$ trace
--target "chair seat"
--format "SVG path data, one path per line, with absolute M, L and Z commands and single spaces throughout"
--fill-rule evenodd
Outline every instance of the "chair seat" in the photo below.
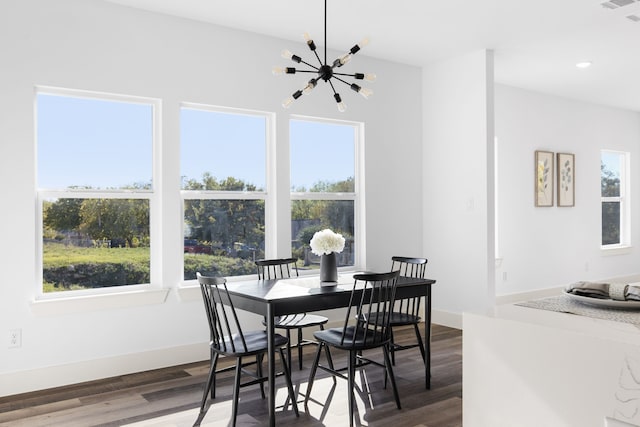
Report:
M 417 324 L 421 322 L 421 316 L 412 315 L 407 313 L 399 312 L 392 312 L 390 318 L 390 322 L 389 322 L 391 326 L 399 326 Z M 379 313 L 372 313 L 367 316 L 371 319 L 371 321 L 375 322 Z
M 360 327 L 354 338 L 354 331 L 357 326 L 350 326 L 346 328 L 343 341 L 343 328 L 333 328 L 314 332 L 314 337 L 318 340 L 324 342 L 337 348 L 346 349 L 360 349 L 364 350 L 370 348 L 374 348 L 382 346 L 385 342 L 389 342 L 389 338 L 385 340 L 380 332 L 372 330 L 363 331 Z
M 232 356 L 241 355 L 241 356 L 252 355 L 263 352 L 266 352 L 268 348 L 268 339 L 266 331 L 253 331 L 249 332 L 244 332 L 244 337 L 247 347 L 245 352 L 242 342 L 242 338 L 237 334 L 233 334 L 230 339 L 226 336 L 224 341 L 226 349 L 222 346 L 212 347 L 215 351 L 221 354 Z M 274 334 L 274 343 L 276 347 L 280 347 L 286 345 L 288 341 L 286 337 L 278 334 Z M 231 341 L 233 341 L 233 346 L 231 345 Z
M 400 326 L 405 325 L 416 324 L 421 322 L 421 317 L 419 316 L 409 314 L 400 312 L 392 312 L 390 322 L 391 326 Z

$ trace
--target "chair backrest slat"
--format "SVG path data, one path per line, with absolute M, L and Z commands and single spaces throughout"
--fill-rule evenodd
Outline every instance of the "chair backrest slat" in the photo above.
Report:
M 344 345 L 347 339 L 355 343 L 357 339 L 364 338 L 364 344 L 373 346 L 387 341 L 390 337 L 390 318 L 394 302 L 399 271 L 393 271 L 388 273 L 371 273 L 354 275 L 354 282 L 343 328 L 341 345 Z
M 415 278 L 425 278 L 426 268 L 428 260 L 425 258 L 420 258 L 397 256 L 392 256 L 392 271 L 399 271 L 400 276 Z M 395 311 L 408 314 L 414 316 L 419 316 L 420 309 L 421 297 L 415 297 L 396 301 Z
M 298 277 L 297 258 L 282 258 L 280 259 L 265 259 L 254 261 L 257 267 L 258 277 L 261 280 L 270 280 L 282 278 Z
M 225 278 L 203 276 L 197 271 L 196 276 L 200 285 L 210 330 L 211 342 L 212 348 L 225 353 L 230 352 L 235 353 L 247 351 L 247 346 L 241 326 L 232 300 L 228 292 Z

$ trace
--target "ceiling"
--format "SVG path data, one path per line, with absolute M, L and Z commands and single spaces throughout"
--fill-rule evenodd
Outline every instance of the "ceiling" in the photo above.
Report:
M 480 49 L 492 49 L 495 54 L 495 77 L 497 82 L 532 90 L 640 112 L 640 23 L 626 17 L 633 14 L 640 22 L 640 0 L 609 0 L 607 4 L 615 9 L 602 7 L 605 0 L 352 0 L 328 0 L 328 17 L 327 44 L 331 49 L 346 50 L 366 36 L 372 41 L 360 53 L 378 58 L 417 66 Z M 322 49 L 324 1 L 313 0 L 106 0 L 119 4 L 197 20 L 295 41 L 301 43 L 304 31 L 311 34 Z M 586 69 L 577 69 L 575 63 L 589 60 L 594 64 Z M 632 3 L 621 7 L 616 6 L 627 2 Z

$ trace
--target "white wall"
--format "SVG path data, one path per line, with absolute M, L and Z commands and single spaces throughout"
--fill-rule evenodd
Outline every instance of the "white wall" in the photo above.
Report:
M 631 220 L 631 240 L 636 246 L 640 240 L 640 218 L 637 214 L 640 186 L 636 184 L 640 176 L 640 114 L 633 112 L 593 105 L 496 84 L 496 136 L 498 141 L 499 201 L 499 256 L 503 259 L 496 273 L 496 294 L 503 295 L 559 286 L 580 280 L 600 279 L 634 274 L 639 272 L 640 251 L 634 246 L 626 254 L 606 255 L 600 249 L 601 208 L 600 203 L 600 149 L 627 151 L 631 153 L 631 205 L 633 214 Z M 575 207 L 534 207 L 534 150 L 575 153 L 576 186 Z
M 368 102 L 347 88 L 339 90 L 350 109 L 344 114 L 338 113 L 329 88 L 318 87 L 314 94 L 297 102 L 290 111 L 283 111 L 279 103 L 302 85 L 303 78 L 272 77 L 271 66 L 284 63 L 279 53 L 285 47 L 307 53 L 302 42 L 291 42 L 141 11 L 95 0 L 24 0 L 1 3 L 0 15 L 0 199 L 0 337 L 7 337 L 9 329 L 22 328 L 23 338 L 22 348 L 10 349 L 0 340 L 0 396 L 9 394 L 207 358 L 207 331 L 199 298 L 184 300 L 177 290 L 181 276 L 181 216 L 179 200 L 179 103 L 183 101 L 276 112 L 279 172 L 288 169 L 288 119 L 290 114 L 343 119 L 365 123 L 367 265 L 369 269 L 387 269 L 392 254 L 422 255 L 421 105 L 421 74 L 418 68 L 365 57 L 365 50 L 352 61 L 353 67 L 378 74 L 374 98 Z M 153 304 L 116 308 L 97 302 L 97 309 L 67 311 L 33 309 L 36 281 L 34 95 L 35 84 L 143 96 L 161 99 L 163 151 L 162 286 L 169 291 L 166 300 Z M 277 188 L 282 197 L 279 202 L 286 205 L 287 182 Z M 292 31 L 294 37 L 304 31 L 303 25 Z M 279 222 L 285 233 L 289 225 Z
M 492 306 L 494 294 L 493 285 L 493 217 L 493 56 L 491 51 L 478 51 L 427 66 L 423 72 L 423 173 L 424 247 L 430 261 L 429 275 L 435 279 L 433 305 L 437 311 L 434 318 L 443 323 L 461 326 L 460 312 Z M 446 313 L 455 314 L 454 318 L 447 320 Z

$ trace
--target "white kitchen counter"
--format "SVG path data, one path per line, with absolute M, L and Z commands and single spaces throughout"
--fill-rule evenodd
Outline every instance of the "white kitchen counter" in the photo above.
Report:
M 604 427 L 606 416 L 640 426 L 640 329 L 637 325 L 505 304 L 485 313 L 464 313 L 463 318 L 463 421 L 465 427 L 516 427 L 520 426 L 543 427 Z

